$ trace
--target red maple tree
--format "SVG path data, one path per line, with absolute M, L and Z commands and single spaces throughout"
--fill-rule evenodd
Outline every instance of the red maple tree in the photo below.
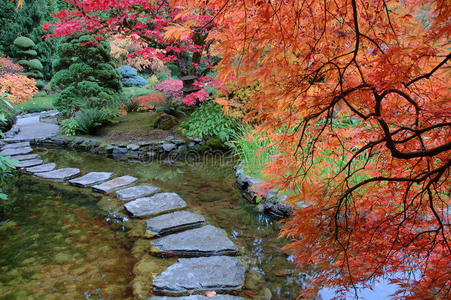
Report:
M 173 5 L 196 9 L 208 7 L 218 12 L 214 19 L 222 28 L 215 37 L 219 43 L 216 50 L 223 59 L 219 66 L 219 76 L 225 81 L 232 81 L 242 86 L 258 80 L 260 87 L 247 108 L 251 110 L 247 117 L 259 125 L 256 130 L 265 134 L 280 153 L 264 169 L 273 186 L 290 191 L 289 199 L 295 209 L 293 216 L 287 219 L 281 233 L 292 240 L 286 249 L 293 253 L 299 265 L 314 264 L 320 268 L 304 295 L 312 295 L 322 286 L 336 286 L 343 292 L 363 286 L 371 286 L 371 280 L 386 276 L 399 286 L 396 296 L 402 298 L 449 298 L 451 288 L 450 173 L 451 159 L 450 81 L 449 76 L 451 17 L 451 4 L 446 1 L 411 0 L 407 1 L 384 0 L 314 1 L 209 0 L 205 2 L 190 0 L 173 0 Z

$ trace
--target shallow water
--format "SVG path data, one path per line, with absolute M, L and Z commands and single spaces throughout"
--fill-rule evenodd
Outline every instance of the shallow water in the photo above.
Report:
M 137 286 L 133 268 L 138 258 L 143 256 L 139 247 L 142 240 L 135 242 L 130 231 L 126 233 L 129 224 L 135 222 L 129 220 L 119 200 L 90 193 L 89 189 L 72 188 L 66 183 L 49 183 L 23 174 L 9 193 L 16 200 L 16 209 L 7 216 L 8 220 L 0 228 L 0 299 L 43 299 L 133 299 L 133 290 Z M 83 174 L 92 171 L 112 171 L 116 176 L 131 175 L 139 178 L 139 183 L 148 183 L 160 187 L 163 192 L 176 192 L 189 204 L 189 210 L 203 214 L 208 223 L 224 229 L 239 248 L 242 259 L 250 271 L 247 276 L 246 287 L 239 295 L 256 299 L 286 299 L 296 299 L 305 283 L 306 273 L 295 269 L 281 249 L 286 242 L 277 238 L 280 225 L 256 211 L 243 200 L 234 186 L 233 166 L 235 162 L 229 158 L 218 159 L 195 163 L 180 163 L 176 165 L 167 165 L 154 162 L 146 163 L 114 160 L 91 154 L 70 151 L 37 149 L 45 161 L 57 163 L 58 167 L 79 167 Z M 147 257 L 150 264 L 155 266 L 152 275 L 157 274 L 176 261 Z M 142 296 L 149 296 L 150 286 L 144 286 Z M 330 290 L 321 295 L 327 300 L 332 294 Z M 143 280 L 147 283 L 151 280 L 146 276 Z
M 66 183 L 50 183 L 22 175 L 17 186 L 10 191 L 10 196 L 16 199 L 16 209 L 7 216 L 10 222 L 0 233 L 2 240 L 0 251 L 2 271 L 0 277 L 0 299 L 12 299 L 21 295 L 30 295 L 42 299 L 44 295 L 64 296 L 64 298 L 107 299 L 124 299 L 131 296 L 132 267 L 135 261 L 130 249 L 131 244 L 120 222 L 126 214 L 120 209 L 107 213 L 98 207 L 105 207 L 105 202 L 111 202 L 109 198 L 98 201 L 99 197 L 87 190 L 72 188 Z M 172 165 L 165 165 L 154 162 L 148 163 L 118 161 L 90 154 L 42 149 L 38 151 L 46 162 L 56 162 L 58 167 L 79 167 L 83 173 L 91 171 L 112 171 L 118 176 L 128 174 L 139 178 L 139 183 L 149 183 L 160 187 L 162 191 L 176 192 L 189 204 L 190 210 L 204 214 L 206 222 L 224 229 L 241 250 L 244 262 L 248 264 L 252 279 L 246 284 L 250 287 L 241 296 L 253 296 L 256 290 L 267 287 L 272 295 L 272 299 L 295 299 L 303 283 L 304 275 L 296 271 L 280 249 L 284 245 L 277 237 L 279 225 L 264 216 L 253 211 L 252 207 L 244 201 L 234 187 L 233 167 L 234 161 L 230 159 L 218 159 L 209 162 Z

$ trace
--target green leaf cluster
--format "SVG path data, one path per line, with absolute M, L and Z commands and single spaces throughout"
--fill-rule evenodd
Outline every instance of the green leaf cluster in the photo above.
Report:
M 181 124 L 181 126 L 185 131 L 185 135 L 206 139 L 213 137 L 218 137 L 223 142 L 228 142 L 235 134 L 237 130 L 238 124 L 235 120 L 227 116 L 225 116 L 220 105 L 214 102 L 205 102 L 196 110 L 192 114 L 188 119 Z

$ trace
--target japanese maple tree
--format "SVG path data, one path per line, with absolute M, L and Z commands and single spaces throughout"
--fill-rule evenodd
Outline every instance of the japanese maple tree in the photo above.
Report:
M 371 285 L 372 280 L 387 276 L 400 287 L 396 296 L 402 298 L 449 298 L 451 286 L 450 172 L 451 160 L 451 101 L 450 61 L 451 5 L 450 1 L 424 0 L 397 1 L 393 0 L 302 1 L 220 0 L 201 1 L 174 0 L 172 4 L 193 9 L 210 8 L 217 12 L 214 20 L 222 27 L 213 37 L 219 42 L 216 50 L 223 59 L 218 66 L 220 79 L 242 86 L 258 81 L 260 86 L 247 108 L 251 110 L 247 117 L 259 125 L 256 130 L 265 134 L 280 151 L 266 167 L 265 173 L 271 180 L 270 186 L 290 191 L 289 199 L 295 209 L 293 216 L 286 220 L 281 235 L 292 239 L 286 249 L 292 252 L 300 266 L 313 263 L 320 268 L 303 294 L 312 296 L 321 286 L 336 286 L 343 292 Z
M 129 55 L 133 58 L 137 56 L 147 59 L 157 58 L 166 62 L 173 61 L 177 66 L 185 85 L 185 95 L 191 92 L 196 92 L 196 88 L 192 86 L 193 81 L 208 74 L 213 66 L 218 62 L 218 58 L 211 53 L 210 48 L 214 40 L 209 37 L 209 33 L 217 26 L 213 21 L 212 11 L 208 9 L 199 10 L 192 13 L 184 13 L 181 8 L 169 6 L 168 1 L 124 0 L 120 1 L 104 0 L 67 0 L 74 10 L 62 10 L 53 16 L 58 20 L 55 24 L 45 24 L 43 28 L 54 31 L 47 37 L 67 37 L 78 32 L 86 32 L 95 33 L 98 39 L 103 39 L 113 34 L 126 36 L 128 40 L 141 45 L 139 50 Z

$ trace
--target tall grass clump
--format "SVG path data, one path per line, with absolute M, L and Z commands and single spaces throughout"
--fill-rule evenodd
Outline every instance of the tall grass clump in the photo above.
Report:
M 242 167 L 246 174 L 258 178 L 263 179 L 262 170 L 265 166 L 265 164 L 271 161 L 273 156 L 279 153 L 278 147 L 272 146 L 267 147 L 272 141 L 262 134 L 256 134 L 251 126 L 241 125 L 230 145 L 237 155 L 242 163 Z

